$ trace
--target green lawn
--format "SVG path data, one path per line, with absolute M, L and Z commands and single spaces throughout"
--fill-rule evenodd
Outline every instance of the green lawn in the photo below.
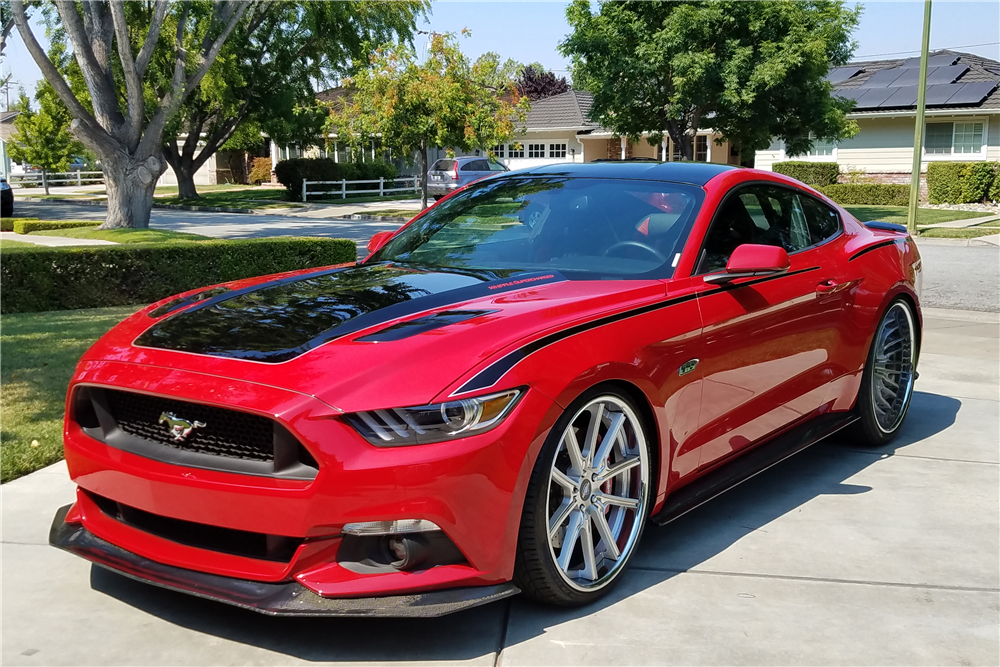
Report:
M 346 204 L 408 200 L 419 199 L 419 193 L 413 192 L 393 195 L 377 196 L 370 196 L 364 195 L 352 196 L 349 191 L 346 199 L 336 196 L 332 196 L 325 198 L 315 198 L 311 195 L 308 200 L 309 203 Z
M 421 211 L 410 209 L 378 209 L 374 210 L 367 210 L 359 212 L 368 215 L 397 217 L 404 217 L 409 219 L 418 214 Z
M 934 228 L 922 230 L 918 233 L 920 238 L 955 238 L 964 239 L 995 235 L 1000 234 L 1000 227 L 989 227 L 975 226 L 968 228 Z
M 843 207 L 862 222 L 871 221 L 879 221 L 907 225 L 908 207 L 897 206 L 851 205 Z M 987 214 L 979 212 L 943 210 L 936 209 L 918 208 L 917 215 L 917 225 L 933 224 L 955 220 L 982 217 Z
M 260 209 L 277 208 L 302 208 L 302 204 L 283 201 L 285 197 L 285 190 L 272 188 L 249 188 L 245 186 L 241 189 L 231 188 L 224 190 L 205 190 L 200 185 L 198 189 L 201 196 L 197 199 L 182 199 L 178 197 L 163 197 L 157 188 L 156 203 L 165 204 L 208 206 L 231 208 Z
M 39 247 L 34 244 L 11 240 L 0 240 L 0 249 L 22 247 Z
M 81 227 L 61 230 L 46 230 L 32 233 L 28 235 L 55 236 L 73 238 L 106 240 L 121 243 L 166 243 L 211 240 L 211 237 L 188 233 L 156 229 L 122 229 L 102 230 Z
M 4 315 L 0 347 L 3 362 L 0 368 L 0 409 L 4 415 L 0 436 L 0 481 L 6 482 L 62 459 L 62 422 L 66 389 L 77 360 L 93 342 L 115 324 L 137 310 L 138 306 Z

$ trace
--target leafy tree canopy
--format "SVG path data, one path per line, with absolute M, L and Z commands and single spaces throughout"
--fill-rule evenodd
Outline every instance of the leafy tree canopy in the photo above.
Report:
M 845 118 L 854 103 L 831 97 L 831 85 L 824 80 L 830 66 L 846 63 L 855 47 L 850 34 L 857 24 L 861 8 L 849 9 L 840 1 L 813 0 L 797 2 L 780 1 L 602 2 L 596 14 L 587 0 L 576 0 L 566 10 L 573 33 L 559 46 L 562 54 L 572 59 L 573 81 L 595 95 L 591 115 L 597 122 L 633 140 L 648 132 L 651 144 L 660 142 L 665 131 L 690 160 L 693 138 L 699 127 L 711 127 L 746 152 L 765 148 L 775 136 L 785 141 L 791 153 L 805 152 L 811 146 L 810 135 L 828 140 L 843 139 L 857 133 L 857 125 Z
M 511 60 L 504 62 L 494 53 L 487 53 L 472 63 L 461 51 L 453 34 L 431 34 L 427 57 L 422 63 L 411 46 L 403 45 L 386 45 L 376 50 L 367 66 L 345 82 L 350 93 L 331 107 L 327 129 L 355 145 L 360 145 L 377 136 L 383 145 L 396 148 L 406 155 L 420 151 L 423 188 L 422 199 L 426 207 L 427 148 L 434 145 L 467 151 L 479 148 L 486 150 L 513 137 L 519 123 L 523 123 L 530 102 L 518 92 L 513 80 L 521 66 Z
M 177 174 L 182 196 L 197 197 L 192 175 L 219 149 L 247 149 L 260 144 L 260 131 L 279 143 L 314 141 L 322 129 L 327 110 L 316 107 L 315 84 L 335 81 L 352 71 L 353 61 L 367 58 L 368 43 L 408 42 L 415 28 L 416 18 L 427 10 L 427 0 L 409 0 L 397 2 L 300 2 L 282 1 L 259 3 L 247 10 L 199 86 L 190 96 L 165 133 L 165 157 Z M 172 63 L 165 57 L 158 68 L 159 81 L 153 84 L 162 88 L 169 84 Z

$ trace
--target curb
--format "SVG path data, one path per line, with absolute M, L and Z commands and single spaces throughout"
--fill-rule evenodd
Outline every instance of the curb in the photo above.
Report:
M 348 217 L 353 220 L 360 220 L 404 223 L 408 222 L 411 218 L 407 218 L 396 216 L 383 216 L 363 214 L 352 214 Z M 415 214 L 420 212 L 415 210 Z
M 152 208 L 180 210 L 199 212 L 214 212 L 248 214 L 255 214 L 259 211 L 256 209 L 249 209 L 187 205 L 161 204 L 153 202 Z M 19 201 L 39 203 L 62 203 L 93 206 L 106 207 L 106 201 L 73 199 L 61 199 L 53 198 L 43 199 L 32 197 L 18 197 Z M 266 208 L 261 210 L 268 211 Z

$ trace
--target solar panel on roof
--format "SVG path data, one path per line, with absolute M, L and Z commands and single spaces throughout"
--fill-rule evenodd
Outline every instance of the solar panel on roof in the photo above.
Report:
M 928 60 L 928 68 L 933 67 L 944 67 L 954 65 L 957 61 L 959 56 L 953 55 L 938 55 L 934 56 L 930 56 Z M 920 57 L 913 57 L 905 60 L 900 67 L 911 67 L 915 68 L 920 66 Z
M 946 104 L 964 84 L 959 84 L 947 83 L 947 84 L 928 85 L 925 101 L 926 106 L 941 106 Z
M 998 82 L 973 82 L 975 83 L 955 84 L 963 87 L 948 101 L 948 105 L 977 104 L 983 101 L 997 86 Z
M 840 67 L 832 70 L 826 75 L 825 80 L 833 84 L 839 83 L 847 80 L 861 72 L 863 68 L 855 67 Z
M 884 108 L 905 107 L 914 106 L 917 99 L 917 86 L 911 86 L 895 87 L 891 89 L 892 93 L 887 99 L 878 106 L 878 108 Z
M 863 88 L 858 90 L 863 94 L 856 98 L 855 109 L 874 109 L 879 107 L 881 103 L 894 93 L 895 89 L 883 88 Z
M 890 86 L 904 71 L 899 68 L 892 68 L 894 69 L 882 70 L 877 72 L 871 76 L 868 80 L 861 84 L 861 87 L 877 88 Z
M 919 75 L 919 68 L 900 68 L 900 75 L 892 82 L 891 87 L 898 87 L 914 85 L 918 85 Z M 931 68 L 928 71 L 928 76 L 930 76 Z M 934 72 L 939 68 L 932 68 Z
M 941 84 L 949 84 L 954 82 L 960 76 L 969 70 L 969 67 L 965 65 L 953 65 L 955 66 L 939 67 L 935 68 L 932 72 L 928 70 L 928 77 L 927 81 L 928 85 Z

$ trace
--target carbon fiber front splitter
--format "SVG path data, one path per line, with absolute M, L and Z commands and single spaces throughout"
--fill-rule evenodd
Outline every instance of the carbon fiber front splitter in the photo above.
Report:
M 437 617 L 502 599 L 520 593 L 519 589 L 511 583 L 490 586 L 457 588 L 395 596 L 363 598 L 325 598 L 296 582 L 275 583 L 257 582 L 220 576 L 161 564 L 120 548 L 94 535 L 81 524 L 66 523 L 65 519 L 71 504 L 57 510 L 50 530 L 49 541 L 51 545 L 67 551 L 120 574 L 142 582 L 270 615 L 294 616 L 391 617 Z

